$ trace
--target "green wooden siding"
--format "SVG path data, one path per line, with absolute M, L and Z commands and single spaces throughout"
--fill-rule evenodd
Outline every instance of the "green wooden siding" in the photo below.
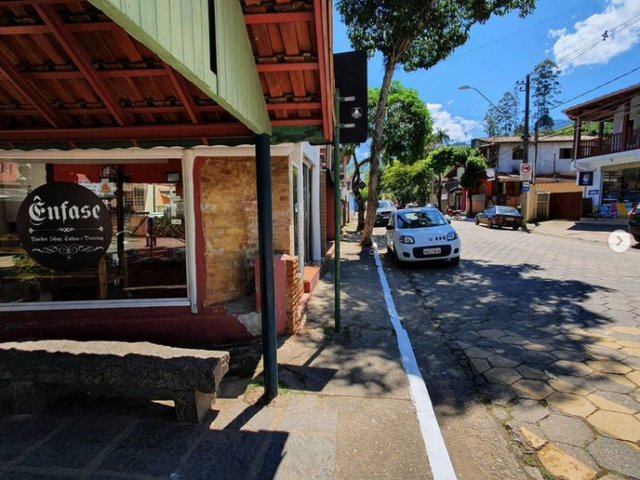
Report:
M 271 127 L 241 7 L 239 0 L 215 0 L 216 10 L 216 24 L 217 76 L 211 71 L 210 62 L 208 0 L 88 0 L 136 39 L 141 42 L 256 133 L 271 133 Z

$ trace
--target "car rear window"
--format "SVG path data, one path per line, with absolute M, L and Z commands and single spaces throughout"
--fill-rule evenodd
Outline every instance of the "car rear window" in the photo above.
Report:
M 496 207 L 496 212 L 497 214 L 506 215 L 514 215 L 519 216 L 520 214 L 515 208 L 511 207 Z

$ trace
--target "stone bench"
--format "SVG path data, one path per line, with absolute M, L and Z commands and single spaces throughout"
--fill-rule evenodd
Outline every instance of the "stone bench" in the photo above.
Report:
M 0 380 L 9 381 L 14 413 L 35 413 L 45 406 L 46 400 L 69 387 L 73 390 L 119 392 L 170 393 L 175 403 L 176 416 L 179 422 L 197 423 L 201 421 L 210 408 L 221 380 L 228 370 L 229 356 L 228 352 L 174 348 L 148 343 L 133 343 L 109 341 L 95 341 L 44 340 L 0 343 Z

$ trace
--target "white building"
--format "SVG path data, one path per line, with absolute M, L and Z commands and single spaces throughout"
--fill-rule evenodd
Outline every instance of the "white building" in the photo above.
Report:
M 632 86 L 569 108 L 565 112 L 575 123 L 574 145 L 575 151 L 575 166 L 577 170 L 593 172 L 592 178 L 593 184 L 584 187 L 583 196 L 587 199 L 591 199 L 593 210 L 616 212 L 623 217 L 631 205 L 640 203 L 640 83 Z M 581 127 L 586 122 L 592 122 L 598 131 L 598 135 L 588 139 L 581 135 Z

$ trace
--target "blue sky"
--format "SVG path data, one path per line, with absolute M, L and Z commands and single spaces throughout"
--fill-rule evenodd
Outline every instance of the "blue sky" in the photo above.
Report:
M 473 27 L 470 41 L 460 48 L 449 58 L 428 71 L 405 72 L 401 68 L 396 71 L 394 78 L 415 89 L 429 106 L 436 125 L 448 129 L 453 140 L 467 142 L 473 137 L 485 135 L 481 122 L 489 104 L 473 90 L 461 91 L 456 88 L 461 85 L 475 86 L 496 104 L 505 91 L 513 89 L 516 81 L 522 78 L 546 57 L 559 61 L 565 59 L 562 75 L 560 79 L 562 90 L 559 100 L 567 100 L 640 66 L 640 0 L 539 0 L 537 10 L 524 20 L 514 14 L 499 18 L 493 18 L 485 24 Z M 577 103 L 640 82 L 640 70 L 631 74 L 571 103 Z M 334 51 L 338 53 L 351 50 L 345 27 L 338 13 L 334 10 Z M 377 56 L 369 61 L 368 81 L 370 86 L 380 87 L 383 75 L 381 56 Z M 554 118 L 565 118 L 559 108 L 554 114 Z M 608 37 L 606 41 L 597 41 L 607 29 Z M 484 45 L 510 35 L 510 37 L 488 46 Z

